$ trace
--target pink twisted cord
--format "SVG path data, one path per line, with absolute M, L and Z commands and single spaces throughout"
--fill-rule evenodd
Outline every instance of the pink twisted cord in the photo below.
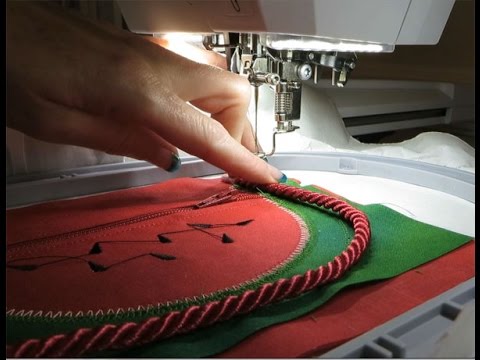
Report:
M 271 303 L 297 296 L 318 286 L 339 278 L 357 261 L 365 250 L 370 240 L 370 229 L 368 220 L 365 214 L 343 201 L 330 196 L 281 184 L 256 185 L 240 180 L 238 184 L 246 187 L 253 188 L 284 198 L 317 205 L 336 212 L 353 225 L 354 236 L 347 248 L 328 263 L 314 270 L 310 270 L 302 275 L 296 275 L 288 279 L 281 279 L 271 283 L 267 283 L 255 290 L 248 290 L 239 295 L 230 296 L 220 301 L 213 301 L 201 306 L 192 306 L 182 311 L 174 311 L 159 317 L 151 317 L 139 323 L 130 322 L 119 325 L 106 324 L 95 328 L 82 328 L 66 334 L 58 334 L 45 339 L 29 339 L 19 344 L 7 346 L 7 357 L 77 357 L 106 350 L 124 349 L 149 343 L 187 332 L 229 319 L 238 314 L 244 314 Z

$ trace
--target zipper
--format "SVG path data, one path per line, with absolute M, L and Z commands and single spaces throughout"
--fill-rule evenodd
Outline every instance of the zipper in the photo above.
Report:
M 234 202 L 260 198 L 259 194 L 245 192 L 233 187 L 209 197 L 195 204 L 181 207 L 166 209 L 160 211 L 139 215 L 129 218 L 112 222 L 81 229 L 59 234 L 51 235 L 39 238 L 18 242 L 7 247 L 7 251 L 14 250 L 20 247 L 26 246 L 31 243 L 36 243 L 62 239 L 69 239 L 84 235 L 88 235 L 93 233 L 118 227 L 130 225 L 141 222 L 151 220 L 156 218 L 170 215 L 178 213 L 198 210 L 230 202 Z
M 200 209 L 229 202 L 243 200 L 251 197 L 251 194 L 258 198 L 258 195 L 249 193 L 244 193 L 237 189 L 232 187 L 232 188 L 214 195 L 197 203 L 197 204 L 193 205 L 193 209 Z

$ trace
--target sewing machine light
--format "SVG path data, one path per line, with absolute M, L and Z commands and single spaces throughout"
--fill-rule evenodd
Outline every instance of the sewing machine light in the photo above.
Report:
M 164 34 L 154 34 L 154 42 L 163 47 L 175 53 L 191 60 L 199 63 L 213 65 L 222 68 L 226 68 L 226 61 L 225 56 L 217 52 L 205 51 L 204 40 L 207 35 L 204 35 L 196 33 L 168 33 Z
M 301 36 L 281 34 L 262 34 L 260 37 L 260 41 L 263 45 L 276 50 L 294 50 L 313 51 L 336 52 L 393 52 L 395 47 L 394 45 L 375 43 L 371 42 L 340 39 L 336 39 L 324 37 Z
M 192 33 L 168 33 L 166 34 L 157 36 L 163 38 L 171 42 L 187 43 L 194 44 L 202 44 L 203 39 L 203 35 L 202 34 Z

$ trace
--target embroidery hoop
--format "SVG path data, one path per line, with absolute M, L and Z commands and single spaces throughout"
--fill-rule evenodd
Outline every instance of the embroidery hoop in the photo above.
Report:
M 274 184 L 260 185 L 238 180 L 237 185 L 267 193 L 275 196 L 332 210 L 337 213 L 353 226 L 354 236 L 346 249 L 325 265 L 308 271 L 302 275 L 296 275 L 288 279 L 280 279 L 272 283 L 267 283 L 255 290 L 248 290 L 239 295 L 231 295 L 220 301 L 213 301 L 201 306 L 192 306 L 182 311 L 174 311 L 159 317 L 151 317 L 141 322 L 129 322 L 118 325 L 107 324 L 93 328 L 82 328 L 66 334 L 57 334 L 44 339 L 28 339 L 16 345 L 7 345 L 7 357 L 76 357 L 105 350 L 118 350 L 143 345 L 210 325 L 217 322 L 227 320 L 236 315 L 247 313 L 274 302 L 297 296 L 318 286 L 337 279 L 357 262 L 366 249 L 370 240 L 370 228 L 368 219 L 365 214 L 344 201 L 331 196 L 310 191 L 283 184 Z

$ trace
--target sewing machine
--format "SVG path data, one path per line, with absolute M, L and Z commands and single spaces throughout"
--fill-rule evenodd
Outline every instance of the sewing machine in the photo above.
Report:
M 306 82 L 317 84 L 323 70 L 331 70 L 331 86 L 346 87 L 350 74 L 357 65 L 357 53 L 368 52 L 393 52 L 396 45 L 414 45 L 437 44 L 453 6 L 454 0 L 430 2 L 416 0 L 392 1 L 375 0 L 359 1 L 240 1 L 236 0 L 214 1 L 118 1 L 121 11 L 130 30 L 137 33 L 164 36 L 174 32 L 184 34 L 183 39 L 192 39 L 192 34 L 200 35 L 205 49 L 226 53 L 228 68 L 233 72 L 247 76 L 254 89 L 254 102 L 255 106 L 254 125 L 255 136 L 258 140 L 258 118 L 259 86 L 266 85 L 274 90 L 274 126 L 271 152 L 261 152 L 257 142 L 257 153 L 261 156 L 272 156 L 276 149 L 276 135 L 295 131 L 300 128 L 302 93 L 302 85 Z
M 303 0 L 209 1 L 203 0 L 163 1 L 117 1 L 128 29 L 136 33 L 161 36 L 181 33 L 180 39 L 194 41 L 204 48 L 226 54 L 229 70 L 248 78 L 253 88 L 254 128 L 256 137 L 267 151 L 256 150 L 259 156 L 268 156 L 270 162 L 291 177 L 301 179 L 303 184 L 317 184 L 357 202 L 394 204 L 392 208 L 409 216 L 413 212 L 418 220 L 474 236 L 474 219 L 475 179 L 474 172 L 466 171 L 456 161 L 452 167 L 433 162 L 420 162 L 413 159 L 352 147 L 338 123 L 329 122 L 327 118 L 338 110 L 351 136 L 403 128 L 408 121 L 428 125 L 461 119 L 466 111 L 457 111 L 459 93 L 455 85 L 442 83 L 407 84 L 400 81 L 387 83 L 388 94 L 399 94 L 400 101 L 385 94 L 385 83 L 354 81 L 355 70 L 363 65 L 357 55 L 367 52 L 394 52 L 396 47 L 404 45 L 434 45 L 439 41 L 455 0 L 426 1 L 422 0 Z M 8 178 L 7 203 L 10 207 L 149 184 L 177 177 L 215 177 L 222 173 L 220 169 L 184 153 L 181 170 L 174 174 L 166 173 L 145 162 L 121 162 L 90 166 L 74 166 L 60 170 L 49 170 L 35 174 L 21 174 Z M 392 114 L 417 112 L 417 117 L 406 121 L 386 119 Z M 342 141 L 330 142 L 324 147 L 311 141 L 320 141 L 341 132 Z M 357 118 L 383 115 L 382 122 L 360 124 Z M 431 212 L 431 204 L 448 204 L 451 213 Z M 458 290 L 474 294 L 474 282 Z M 338 356 L 359 357 L 359 353 L 347 352 L 332 354 Z M 439 327 L 433 338 L 439 339 L 445 328 Z M 425 350 L 417 357 L 429 357 L 432 353 Z M 459 296 L 458 292 L 441 301 L 448 301 Z M 418 342 L 406 344 L 413 349 L 418 349 Z M 435 305 L 414 316 L 420 318 Z M 433 110 L 437 112 L 425 117 L 419 115 Z M 334 106 L 322 97 L 327 93 Z M 451 216 L 452 212 L 465 214 L 461 217 Z M 362 103 L 357 105 L 352 99 L 360 99 Z M 379 100 L 373 102 L 372 91 Z M 283 134 L 280 141 L 275 138 L 278 134 Z M 318 121 L 318 113 L 325 117 Z

